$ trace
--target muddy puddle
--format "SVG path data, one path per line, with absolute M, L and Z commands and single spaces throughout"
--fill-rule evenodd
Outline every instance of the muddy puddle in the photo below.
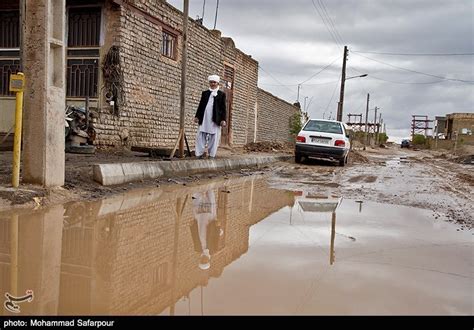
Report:
M 2 315 L 25 314 L 73 315 L 153 315 L 350 314 L 472 314 L 472 294 L 473 246 L 471 233 L 459 231 L 453 224 L 434 218 L 431 212 L 420 209 L 347 199 L 337 195 L 302 191 L 288 191 L 269 188 L 264 177 L 249 177 L 217 181 L 204 185 L 138 191 L 92 203 L 73 203 L 22 213 L 0 213 L 0 296 L 8 295 L 2 307 Z

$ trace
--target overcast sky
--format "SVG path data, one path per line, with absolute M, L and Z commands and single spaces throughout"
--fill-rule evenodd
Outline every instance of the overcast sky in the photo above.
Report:
M 366 73 L 368 77 L 345 80 L 344 121 L 349 113 L 365 114 L 367 93 L 370 93 L 369 120 L 373 121 L 375 105 L 380 108 L 389 136 L 405 137 L 409 135 L 412 115 L 427 115 L 432 119 L 436 116 L 456 112 L 474 112 L 474 56 L 465 54 L 474 54 L 474 0 L 337 0 L 220 0 L 216 29 L 221 30 L 222 35 L 233 39 L 237 48 L 250 55 L 259 62 L 259 86 L 279 97 L 292 103 L 297 99 L 298 84 L 301 84 L 299 101 L 303 107 L 305 102 L 311 118 L 335 117 L 339 96 L 343 51 L 344 44 L 349 47 L 346 78 Z M 217 0 L 205 0 L 204 26 L 213 29 Z M 190 18 L 202 16 L 204 0 L 190 0 Z M 183 0 L 168 0 L 169 3 L 182 10 Z

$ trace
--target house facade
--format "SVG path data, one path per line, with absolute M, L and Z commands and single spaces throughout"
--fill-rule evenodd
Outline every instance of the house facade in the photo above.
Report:
M 97 134 L 95 144 L 99 146 L 165 148 L 173 147 L 178 137 L 180 108 L 182 27 L 183 13 L 164 1 L 146 0 L 66 0 L 66 46 L 66 96 L 68 105 L 84 105 L 87 97 L 94 119 L 94 124 Z M 221 145 L 241 146 L 249 142 L 280 140 L 289 141 L 288 118 L 299 109 L 275 97 L 268 106 L 269 97 L 258 89 L 258 62 L 237 48 L 231 38 L 222 37 L 219 31 L 209 29 L 189 18 L 188 33 L 187 87 L 185 110 L 185 129 L 189 141 L 192 146 L 197 127 L 193 120 L 202 91 L 208 88 L 207 76 L 211 74 L 221 75 L 221 87 L 227 95 L 228 105 L 228 127 L 222 130 Z M 0 5 L 0 133 L 6 134 L 13 126 L 14 110 L 14 96 L 8 90 L 9 75 L 18 70 L 20 49 L 18 0 L 4 0 Z M 260 127 L 269 127 L 276 123 L 280 132 L 258 131 Z M 259 109 L 265 109 L 265 115 L 259 116 Z

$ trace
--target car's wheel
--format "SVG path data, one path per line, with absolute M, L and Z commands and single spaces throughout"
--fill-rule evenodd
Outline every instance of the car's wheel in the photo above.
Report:
M 345 164 L 348 164 L 349 154 L 347 154 L 345 158 Z
M 301 163 L 302 158 L 301 154 L 297 153 L 295 153 L 295 163 Z
M 346 161 L 346 157 L 345 157 L 339 160 L 339 166 L 343 167 L 344 165 L 345 167 Z

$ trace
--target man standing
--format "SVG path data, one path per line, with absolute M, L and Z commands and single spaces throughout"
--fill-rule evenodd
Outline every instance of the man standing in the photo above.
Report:
M 220 139 L 221 127 L 226 127 L 226 97 L 225 93 L 219 90 L 220 77 L 216 75 L 212 75 L 208 77 L 210 89 L 202 93 L 201 99 L 195 116 L 195 122 L 199 124 L 196 140 L 196 148 L 195 155 L 200 159 L 204 153 L 206 144 L 208 144 L 209 158 L 215 158 Z

